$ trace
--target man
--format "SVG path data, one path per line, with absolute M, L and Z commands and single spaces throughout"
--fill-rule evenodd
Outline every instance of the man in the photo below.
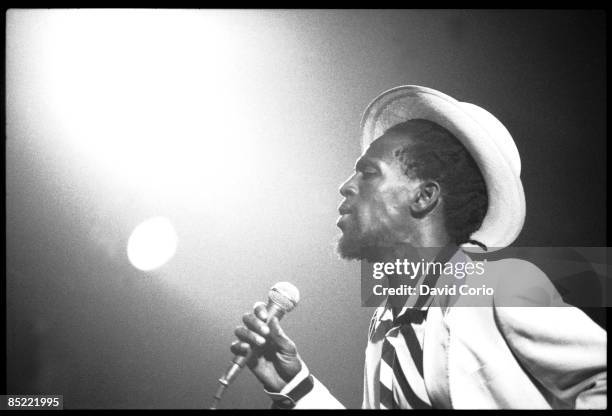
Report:
M 362 146 L 366 152 L 356 162 L 355 173 L 339 188 L 344 200 L 340 205 L 338 227 L 343 231 L 337 247 L 341 257 L 372 262 L 414 257 L 425 248 L 433 249 L 428 258 L 456 264 L 472 261 L 466 252 L 479 247 L 493 249 L 506 247 L 513 242 L 521 230 L 525 215 L 525 202 L 520 176 L 520 158 L 511 136 L 497 119 L 478 106 L 460 102 L 438 91 L 418 86 L 401 86 L 382 93 L 367 108 L 362 123 Z M 575 307 L 515 307 L 497 295 L 484 299 L 484 305 L 474 306 L 449 303 L 448 297 L 419 295 L 387 300 L 386 306 L 377 308 L 370 324 L 364 372 L 363 408 L 606 408 L 606 332 Z M 319 381 L 313 377 L 275 317 L 268 324 L 265 305 L 259 302 L 235 332 L 238 339 L 230 349 L 238 355 L 255 350 L 248 364 L 278 408 L 336 408 L 343 407 Z M 509 259 L 490 264 L 490 275 L 498 278 L 502 286 L 525 288 L 525 283 L 552 293 L 550 282 L 537 267 L 523 260 Z M 435 286 L 439 276 L 421 274 L 419 282 Z M 503 295 L 512 299 L 512 290 L 504 290 Z M 524 298 L 539 292 L 519 293 Z

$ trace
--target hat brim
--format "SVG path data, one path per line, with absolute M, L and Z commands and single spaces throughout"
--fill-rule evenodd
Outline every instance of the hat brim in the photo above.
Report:
M 472 234 L 470 238 L 481 242 L 491 249 L 498 249 L 510 245 L 520 233 L 525 220 L 525 200 L 523 188 L 520 178 L 520 160 L 513 141 L 508 132 L 497 120 L 493 123 L 480 120 L 482 114 L 471 111 L 472 104 L 462 103 L 441 92 L 425 87 L 409 85 L 394 88 L 384 92 L 374 99 L 367 107 L 362 118 L 361 127 L 362 135 L 361 139 L 362 151 L 365 151 L 372 141 L 383 135 L 386 130 L 396 124 L 412 119 L 424 119 L 434 122 L 448 130 L 462 143 L 472 156 L 479 167 L 485 181 L 488 195 L 488 209 L 480 228 Z M 477 246 L 466 243 L 463 247 L 474 250 Z M 511 154 L 508 148 L 514 149 L 515 154 Z M 493 116 L 481 109 L 486 115 Z

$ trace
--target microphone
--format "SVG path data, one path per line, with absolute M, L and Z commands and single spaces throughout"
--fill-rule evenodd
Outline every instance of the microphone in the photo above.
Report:
M 268 317 L 267 323 L 275 316 L 280 320 L 284 315 L 295 308 L 300 299 L 299 290 L 293 284 L 286 282 L 278 282 L 269 290 L 267 307 Z M 214 401 L 210 409 L 216 409 L 226 388 L 233 382 L 253 353 L 252 349 L 247 356 L 235 355 L 230 365 L 224 374 L 218 379 L 219 385 L 214 397 Z

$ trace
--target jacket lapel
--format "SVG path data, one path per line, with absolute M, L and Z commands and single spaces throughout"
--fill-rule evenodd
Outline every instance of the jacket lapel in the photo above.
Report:
M 451 311 L 453 303 L 457 300 L 447 296 L 434 295 L 427 313 L 423 344 L 423 364 L 425 385 L 434 408 L 453 408 L 452 394 L 449 379 L 449 349 L 451 333 L 445 317 Z M 464 262 L 472 260 L 459 248 L 448 262 Z M 453 279 L 451 284 L 455 284 L 459 281 L 453 276 L 443 275 L 437 282 L 436 287 L 442 287 L 449 283 L 449 279 Z
M 452 408 L 452 401 L 450 395 L 448 371 L 448 347 L 450 339 L 450 332 L 443 318 L 443 309 L 437 305 L 433 305 L 428 310 L 423 342 L 423 371 L 425 386 L 432 404 L 434 408 Z

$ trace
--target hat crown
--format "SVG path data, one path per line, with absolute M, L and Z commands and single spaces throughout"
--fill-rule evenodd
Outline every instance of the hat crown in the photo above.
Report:
M 480 126 L 486 130 L 492 140 L 498 147 L 503 156 L 511 167 L 516 176 L 520 176 L 521 168 L 521 162 L 519 152 L 513 139 L 506 127 L 494 116 L 486 110 L 474 104 L 463 102 L 458 103 Z

